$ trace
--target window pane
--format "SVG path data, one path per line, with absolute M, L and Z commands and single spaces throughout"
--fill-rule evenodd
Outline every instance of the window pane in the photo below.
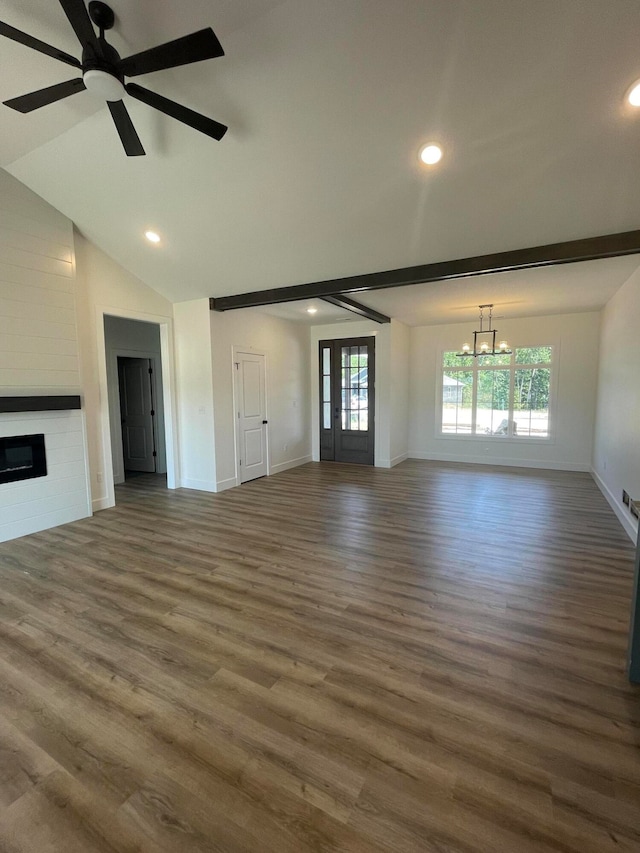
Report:
M 351 389 L 350 404 L 351 409 L 360 409 L 368 407 L 368 389 L 359 388 L 361 389 L 353 388 Z
M 505 365 L 510 365 L 511 361 L 511 354 L 498 354 L 500 355 L 478 356 L 478 367 L 496 366 Z
M 330 377 L 326 375 L 323 379 L 323 401 L 326 402 L 331 400 L 330 385 Z
M 359 429 L 362 431 L 366 431 L 368 428 L 368 409 L 359 409 Z
M 515 351 L 515 359 L 517 364 L 530 364 L 551 363 L 552 347 L 548 346 L 546 347 L 537 347 L 517 348 Z
M 470 434 L 472 425 L 472 405 L 473 373 L 469 371 L 453 371 L 449 374 L 443 374 L 442 407 L 442 432 L 449 434 Z
M 517 436 L 545 438 L 549 437 L 549 404 L 550 368 L 534 368 L 532 369 L 519 369 L 515 370 L 514 393 L 514 416 L 517 427 Z
M 331 404 L 327 402 L 323 404 L 323 429 L 331 429 Z
M 478 370 L 477 377 L 478 386 L 477 391 L 476 434 L 503 436 L 507 435 L 509 431 L 509 389 L 510 371 L 506 369 L 497 369 L 493 370 Z
M 443 353 L 443 366 L 455 368 L 468 367 L 472 366 L 474 361 L 473 356 L 458 356 L 456 352 L 452 351 Z
M 330 348 L 327 347 L 322 349 L 322 356 L 323 360 L 322 365 L 322 371 L 323 375 L 330 375 Z

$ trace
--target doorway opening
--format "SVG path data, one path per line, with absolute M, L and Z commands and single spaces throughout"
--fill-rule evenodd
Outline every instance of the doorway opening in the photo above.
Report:
M 143 476 L 166 488 L 167 463 L 164 418 L 164 398 L 160 329 L 159 324 L 105 315 L 104 319 L 111 441 L 114 486 Z
M 366 337 L 319 341 L 320 434 L 320 460 L 370 465 L 374 465 L 375 412 L 375 337 Z

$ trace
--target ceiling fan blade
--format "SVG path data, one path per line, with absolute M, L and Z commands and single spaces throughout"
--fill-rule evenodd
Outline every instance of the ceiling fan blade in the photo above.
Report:
M 133 83 L 125 84 L 126 90 L 131 96 L 193 128 L 217 140 L 221 140 L 228 128 L 220 123 L 164 97 Z
M 85 89 L 85 86 L 82 78 L 76 78 L 34 92 L 5 101 L 4 104 L 9 107 L 22 113 L 27 113 L 70 96 Z
M 119 70 L 126 76 L 131 77 L 218 57 L 224 55 L 224 51 L 211 28 L 207 28 L 191 34 L 144 51 L 121 60 Z
M 102 57 L 102 52 L 94 28 L 85 5 L 84 0 L 59 0 L 60 3 L 83 48 L 89 45 L 97 56 Z
M 106 102 L 110 111 L 127 156 L 141 156 L 146 154 L 131 119 L 123 100 L 112 102 Z
M 82 68 L 81 63 L 74 57 L 46 43 L 3 22 L 0 22 L 0 35 L 4 36 L 28 47 L 73 66 L 77 68 Z

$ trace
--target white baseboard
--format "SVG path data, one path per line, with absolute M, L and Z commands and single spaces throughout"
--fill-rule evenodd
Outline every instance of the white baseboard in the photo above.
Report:
M 390 467 L 392 468 L 404 461 L 408 458 L 409 454 L 406 452 L 404 453 L 392 458 L 390 461 Z
M 235 477 L 216 482 L 216 490 L 214 491 L 221 492 L 234 487 L 238 485 L 237 481 Z
M 215 493 L 218 489 L 216 483 L 212 481 L 206 481 L 188 478 L 183 478 L 180 482 L 180 487 L 185 488 Z
M 101 497 L 103 498 L 92 499 L 92 509 L 93 513 L 116 506 L 114 501 L 110 501 L 108 497 Z
M 409 453 L 405 453 L 389 459 L 383 458 L 384 459 L 375 460 L 374 467 L 388 469 L 392 468 L 404 461 L 409 457 Z
M 636 522 L 626 506 L 617 500 L 609 488 L 595 470 L 591 467 L 590 472 L 596 484 L 609 504 L 618 519 L 634 544 L 636 543 L 638 536 L 638 522 Z
M 313 461 L 311 455 L 308 455 L 301 457 L 271 466 L 270 475 L 273 475 L 310 462 Z
M 590 473 L 591 469 L 588 464 L 565 463 L 552 461 L 503 459 L 489 458 L 481 456 L 475 457 L 461 457 L 456 454 L 431 453 L 419 451 L 409 451 L 407 458 L 421 460 L 477 464 L 507 467 L 518 467 Z

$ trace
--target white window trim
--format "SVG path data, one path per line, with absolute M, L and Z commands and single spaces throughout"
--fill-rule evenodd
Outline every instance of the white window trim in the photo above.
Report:
M 443 364 L 444 353 L 454 351 L 451 347 L 442 347 L 437 354 L 437 369 L 435 419 L 435 438 L 447 441 L 484 442 L 497 440 L 500 444 L 519 445 L 544 445 L 555 444 L 556 440 L 557 412 L 556 407 L 560 349 L 559 342 L 541 343 L 520 343 L 514 349 L 512 360 L 508 368 L 510 372 L 510 403 L 513 403 L 513 387 L 515 368 L 528 369 L 538 367 L 542 367 L 551 369 L 549 396 L 549 433 L 547 437 L 513 436 L 496 436 L 488 434 L 462 434 L 442 432 L 443 377 L 445 372 Z M 546 346 L 551 348 L 551 362 L 536 364 L 515 364 L 515 349 L 536 348 Z M 475 418 L 477 387 L 477 382 L 474 381 L 473 402 L 472 429 L 475 429 Z M 484 365 L 482 370 L 506 369 L 508 365 Z M 476 372 L 479 366 L 476 359 L 473 364 L 467 368 Z M 461 366 L 453 371 L 466 369 Z

